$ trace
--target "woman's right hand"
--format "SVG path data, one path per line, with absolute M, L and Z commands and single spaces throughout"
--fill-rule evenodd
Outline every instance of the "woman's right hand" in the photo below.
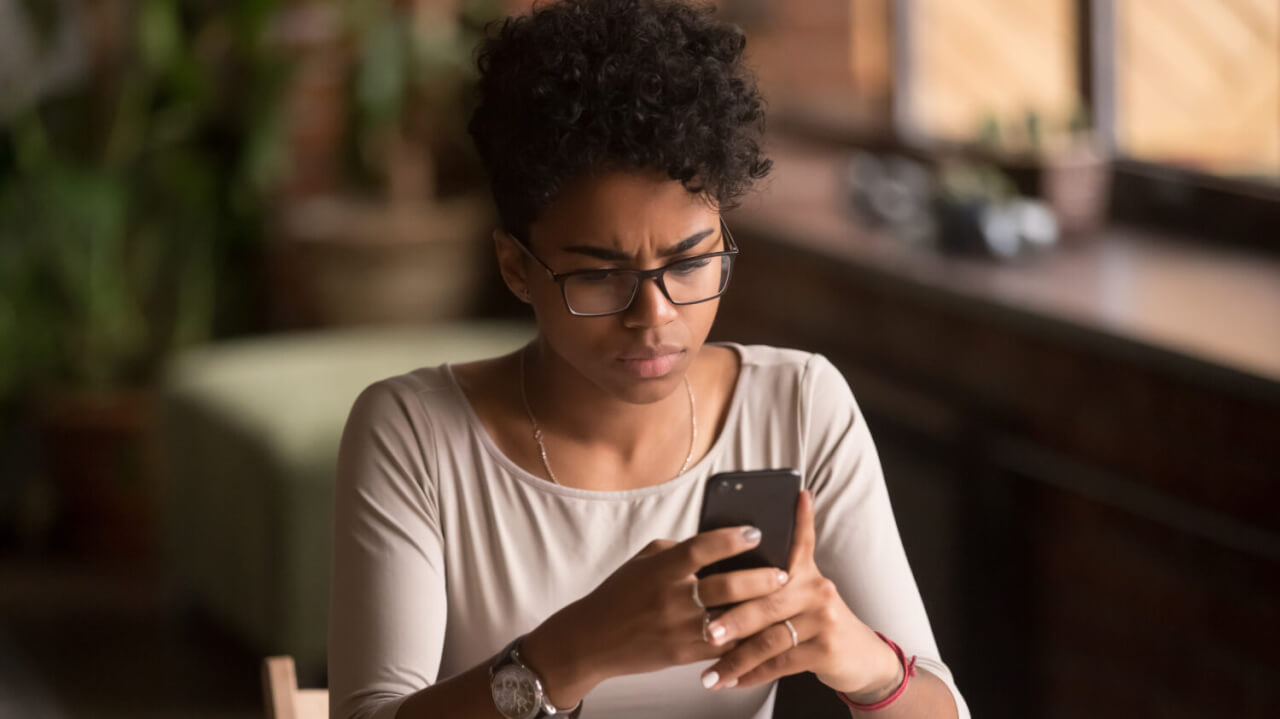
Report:
M 746 601 L 770 594 L 785 584 L 785 574 L 774 568 L 750 569 L 713 575 L 699 581 L 694 574 L 702 567 L 751 549 L 759 543 L 759 531 L 749 527 L 733 527 L 704 532 L 679 543 L 669 540 L 654 540 L 587 595 L 560 610 L 527 636 L 521 650 L 529 664 L 542 674 L 556 707 L 572 706 L 600 682 L 614 676 L 650 672 L 672 666 L 716 658 L 732 649 L 737 643 L 715 646 L 703 640 L 704 612 L 693 600 L 693 583 L 698 582 L 698 596 L 707 607 Z

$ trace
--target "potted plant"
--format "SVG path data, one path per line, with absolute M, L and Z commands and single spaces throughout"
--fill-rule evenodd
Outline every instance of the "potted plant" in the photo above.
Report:
M 1046 203 L 1020 195 L 1012 180 L 994 164 L 948 157 L 937 168 L 933 205 L 937 228 L 937 242 L 942 249 L 981 255 L 1004 261 L 1034 256 L 1053 246 L 1060 238 L 1057 219 Z
M 1105 223 L 1109 203 L 1110 181 L 1110 164 L 1089 127 L 1085 107 L 1079 106 L 1067 120 L 1045 124 L 1043 114 L 1028 110 L 1020 120 L 1002 124 L 996 117 L 988 117 L 984 122 L 978 145 L 1014 179 L 1022 193 L 1042 198 L 1056 217 L 1059 229 L 1064 237 L 1079 238 L 1093 234 Z
M 238 54 L 237 33 L 248 35 L 270 1 L 249 0 L 201 13 L 174 0 L 143 0 L 127 9 L 117 4 L 92 16 L 46 18 L 45 23 L 67 23 L 85 29 L 89 56 L 82 75 L 54 96 L 36 96 L 0 129 L 0 405 L 20 406 L 40 439 L 39 460 L 56 500 L 52 540 L 73 550 L 138 559 L 151 549 L 155 474 L 150 470 L 150 384 L 170 352 L 211 336 L 222 294 L 225 262 L 242 248 L 230 240 L 254 222 L 250 175 L 262 175 L 270 163 L 257 155 L 228 152 L 226 138 L 245 128 L 218 82 L 234 59 L 246 63 L 250 55 Z M 87 7 L 67 4 L 61 12 Z
M 343 67 L 350 114 L 344 121 L 347 178 L 337 190 L 295 194 L 281 207 L 281 240 L 274 249 L 275 291 L 278 316 L 283 324 L 311 326 L 420 321 L 467 314 L 472 308 L 487 267 L 483 236 L 493 217 L 465 134 L 466 102 L 474 76 L 473 53 L 486 22 L 500 16 L 500 4 L 491 0 L 375 0 L 347 5 L 342 13 L 323 3 L 306 12 L 329 14 L 327 23 L 290 21 L 299 28 L 328 27 L 325 37 L 310 36 L 308 48 L 327 47 L 331 67 Z M 297 48 L 304 33 L 286 30 L 280 36 Z

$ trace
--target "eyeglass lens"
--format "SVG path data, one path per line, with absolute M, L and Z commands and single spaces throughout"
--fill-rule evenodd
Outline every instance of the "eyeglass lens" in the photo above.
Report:
M 624 270 L 603 270 L 565 278 L 564 287 L 565 298 L 572 311 L 583 314 L 606 314 L 620 311 L 629 306 L 636 292 L 640 277 L 635 272 Z M 691 304 L 710 299 L 723 292 L 728 280 L 731 260 L 729 256 L 720 255 L 709 257 L 697 257 L 668 266 L 657 281 L 663 284 L 671 301 L 677 304 Z

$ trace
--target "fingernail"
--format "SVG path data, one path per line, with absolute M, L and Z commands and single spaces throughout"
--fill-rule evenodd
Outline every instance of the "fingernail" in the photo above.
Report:
M 714 623 L 708 626 L 709 633 L 713 640 L 720 640 L 725 635 L 726 631 L 725 626 Z
M 787 572 L 783 571 L 778 571 L 778 580 L 780 584 L 786 584 L 789 578 Z
M 738 679 L 735 678 L 725 683 L 721 688 L 724 689 L 732 688 L 738 684 Z
M 759 541 L 761 537 L 761 531 L 753 526 L 751 527 L 747 527 L 743 532 L 743 536 L 746 541 L 753 544 Z
M 710 689 L 719 679 L 718 673 L 714 671 L 708 671 L 702 675 L 701 681 L 704 688 Z

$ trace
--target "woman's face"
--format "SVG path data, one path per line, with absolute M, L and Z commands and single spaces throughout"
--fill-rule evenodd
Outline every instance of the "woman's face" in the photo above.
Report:
M 653 279 L 642 280 L 629 309 L 604 317 L 578 317 L 568 312 L 557 283 L 532 259 L 511 244 L 509 237 L 500 255 L 509 284 L 525 283 L 541 334 L 553 351 L 579 374 L 612 396 L 634 403 L 651 403 L 678 389 L 684 375 L 703 344 L 718 311 L 718 299 L 691 305 L 671 305 Z M 567 186 L 529 230 L 529 249 L 556 273 L 605 268 L 653 269 L 680 259 L 725 250 L 718 211 L 662 174 L 614 171 L 593 176 Z

